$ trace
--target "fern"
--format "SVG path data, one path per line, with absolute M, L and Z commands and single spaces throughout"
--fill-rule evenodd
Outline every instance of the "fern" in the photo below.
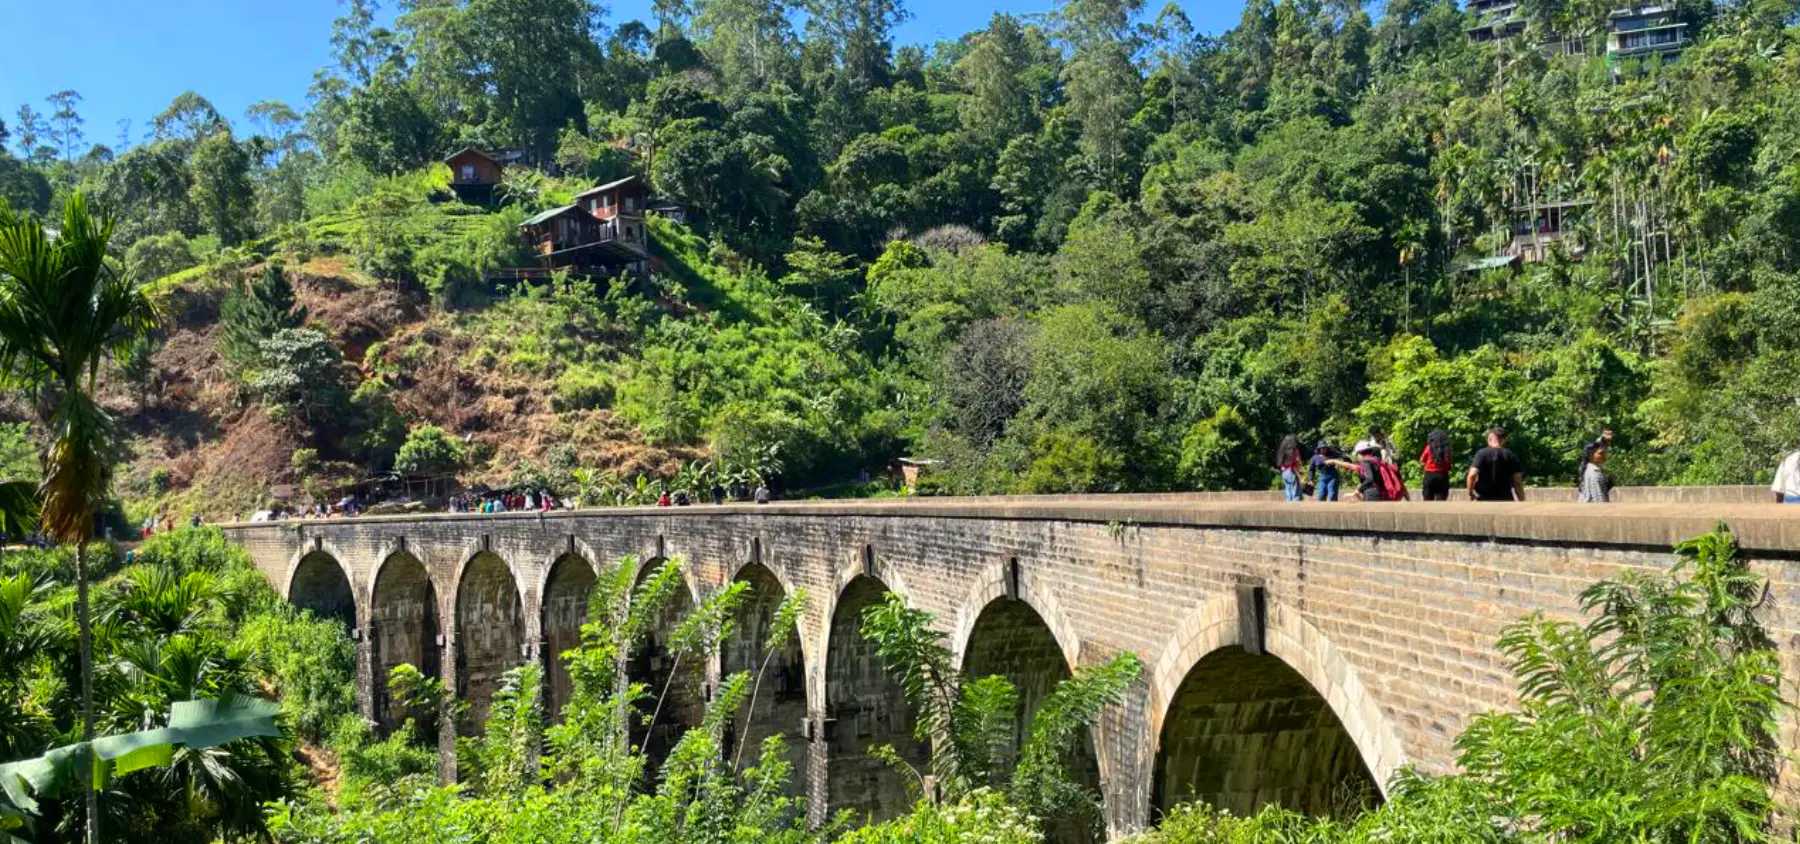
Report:
M 1021 809 L 1041 821 L 1072 815 L 1097 829 L 1102 817 L 1099 795 L 1071 780 L 1066 764 L 1080 739 L 1105 708 L 1122 702 L 1126 689 L 1141 676 L 1142 664 L 1133 654 L 1124 654 L 1105 664 L 1082 667 L 1057 687 L 1038 708 L 1016 761 L 1007 759 L 1021 702 L 1013 685 L 1003 677 L 968 678 L 956 671 L 931 614 L 906 607 L 899 596 L 889 593 L 882 602 L 865 610 L 862 627 L 917 712 L 917 735 L 931 744 L 934 801 L 957 802 L 983 789 L 1004 790 Z M 873 755 L 908 774 L 923 794 L 925 779 L 888 747 Z

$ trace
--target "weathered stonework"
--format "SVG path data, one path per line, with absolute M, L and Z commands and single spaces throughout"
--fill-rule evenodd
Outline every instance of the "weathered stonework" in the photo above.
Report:
M 740 505 L 406 518 L 227 526 L 275 586 L 301 603 L 329 609 L 333 592 L 321 553 L 345 572 L 363 639 L 360 679 L 369 711 L 388 719 L 376 680 L 401 661 L 474 680 L 468 649 L 483 635 L 499 637 L 481 650 L 503 671 L 507 659 L 547 659 L 568 641 L 573 597 L 587 580 L 551 568 L 571 556 L 594 568 L 627 553 L 685 558 L 690 602 L 713 593 L 740 576 L 810 595 L 800 627 L 798 662 L 804 696 L 763 693 L 744 738 L 780 731 L 796 743 L 814 818 L 840 806 L 885 816 L 905 804 L 905 795 L 858 756 L 868 745 L 890 741 L 920 764 L 924 750 L 910 745 L 910 713 L 856 634 L 856 613 L 887 589 L 937 616 L 962 663 L 1003 666 L 1030 699 L 1049 684 L 1052 650 L 1063 658 L 1058 672 L 1130 651 L 1145 660 L 1146 678 L 1095 729 L 1094 750 L 1110 830 L 1119 835 L 1152 821 L 1160 772 L 1187 770 L 1196 787 L 1253 804 L 1265 795 L 1316 802 L 1326 781 L 1358 762 L 1380 787 L 1404 764 L 1442 772 L 1453 764 L 1453 739 L 1473 714 L 1513 703 L 1511 676 L 1493 646 L 1504 624 L 1532 610 L 1568 617 L 1587 583 L 1633 570 L 1666 570 L 1670 544 L 1726 520 L 1772 588 L 1761 615 L 1780 651 L 1790 701 L 1800 665 L 1800 510 L 1692 496 L 1669 503 L 1585 507 L 1558 503 L 1329 505 L 1117 497 Z M 1244 584 L 1261 585 L 1267 612 L 1258 632 L 1270 663 L 1233 657 L 1246 632 L 1237 591 Z M 477 599 L 460 597 L 477 556 L 486 553 L 503 565 L 483 565 Z M 745 666 L 746 654 L 729 652 L 700 675 L 712 679 Z M 1330 752 L 1302 754 L 1294 736 L 1333 737 Z M 768 606 L 758 599 L 739 623 L 751 628 Z M 1782 774 L 1783 797 L 1798 797 L 1792 766 Z M 1790 753 L 1798 738 L 1791 713 L 1781 738 Z M 499 633 L 466 629 L 496 620 Z
M 733 579 L 746 584 L 750 594 L 734 617 L 735 635 L 727 640 L 720 656 L 722 678 L 744 671 L 751 679 L 753 698 L 730 731 L 727 751 L 734 754 L 741 752 L 747 764 L 758 757 L 765 740 L 772 736 L 802 736 L 807 715 L 806 671 L 797 633 L 771 652 L 765 649 L 780 607 L 789 594 L 772 571 L 758 562 L 746 565 Z M 806 770 L 799 742 L 785 742 L 783 758 L 797 773 Z M 806 784 L 797 777 L 788 784 L 790 795 L 804 796 Z

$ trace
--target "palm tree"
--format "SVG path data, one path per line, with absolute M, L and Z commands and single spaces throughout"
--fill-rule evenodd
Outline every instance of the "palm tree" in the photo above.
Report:
M 40 490 L 42 527 L 53 539 L 75 545 L 83 742 L 92 742 L 94 730 L 92 640 L 85 544 L 91 538 L 94 508 L 107 496 L 114 471 L 112 421 L 94 398 L 98 370 L 105 355 L 122 356 L 154 327 L 155 311 L 140 287 L 106 260 L 114 222 L 108 214 L 92 212 L 79 192 L 65 204 L 61 228 L 54 236 L 40 221 L 0 207 L 0 380 L 37 387 L 47 399 L 48 420 L 56 438 L 47 456 Z M 91 777 L 85 777 L 86 840 L 99 842 L 98 805 Z

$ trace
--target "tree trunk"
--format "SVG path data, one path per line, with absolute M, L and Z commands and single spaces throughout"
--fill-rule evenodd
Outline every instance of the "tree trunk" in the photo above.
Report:
M 97 844 L 101 841 L 98 802 L 92 774 L 94 729 L 93 692 L 93 647 L 89 600 L 89 586 L 86 568 L 85 541 L 77 541 L 75 558 L 76 564 L 79 666 L 81 683 L 82 739 L 86 746 L 86 770 L 83 774 L 85 809 L 85 840 L 90 844 Z

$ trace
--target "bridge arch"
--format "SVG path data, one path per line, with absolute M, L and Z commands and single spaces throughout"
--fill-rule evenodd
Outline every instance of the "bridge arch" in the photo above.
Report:
M 960 649 L 960 669 L 966 682 L 990 676 L 1002 676 L 1012 684 L 1018 699 L 1011 740 L 1001 764 L 1011 767 L 1016 761 L 1036 713 L 1060 683 L 1072 676 L 1072 663 L 1067 655 L 1079 646 L 1059 639 L 1051 623 L 1027 599 L 999 594 L 978 609 Z M 1101 804 L 1092 807 L 1064 806 L 1065 813 L 1046 818 L 1046 840 L 1058 844 L 1083 844 L 1096 840 L 1095 831 L 1105 822 L 1105 806 Z M 1086 730 L 1063 761 L 1073 781 L 1100 795 L 1101 782 L 1098 750 L 1091 730 Z
M 309 609 L 319 618 L 335 618 L 342 622 L 347 630 L 355 630 L 360 612 L 353 585 L 353 573 L 334 548 L 328 550 L 322 543 L 309 550 L 303 550 L 295 554 L 287 569 L 285 594 L 289 602 L 302 609 Z
M 388 678 L 393 669 L 403 664 L 414 665 L 426 678 L 441 677 L 441 634 L 439 592 L 426 565 L 405 550 L 396 550 L 384 556 L 373 572 L 370 589 L 369 623 L 373 677 L 373 710 L 377 722 L 385 731 L 398 727 L 406 716 L 392 706 L 387 687 Z
M 680 565 L 680 584 L 663 608 L 660 618 L 652 626 L 648 638 L 632 652 L 628 661 L 627 675 L 631 682 L 644 684 L 650 697 L 639 704 L 642 715 L 656 720 L 647 726 L 633 725 L 632 741 L 642 747 L 648 762 L 647 776 L 652 781 L 660 780 L 662 764 L 686 731 L 701 725 L 705 713 L 706 697 L 704 688 L 707 664 L 691 655 L 679 656 L 671 652 L 672 635 L 677 625 L 699 605 L 700 594 L 689 567 Z M 634 598 L 657 569 L 673 558 L 645 559 L 631 591 Z
M 808 703 L 803 627 L 797 627 L 776 650 L 767 650 L 766 644 L 782 603 L 792 594 L 778 574 L 764 563 L 752 561 L 740 567 L 733 577 L 733 583 L 746 583 L 750 592 L 735 612 L 735 634 L 725 642 L 720 657 L 722 678 L 738 672 L 748 672 L 755 697 L 733 726 L 732 744 L 741 746 L 744 759 L 755 760 L 765 739 L 780 734 L 785 746 L 784 757 L 795 772 L 804 771 L 803 759 L 798 750 L 803 740 Z M 803 793 L 803 784 L 797 776 L 789 779 L 788 789 L 794 796 Z
M 544 568 L 545 576 L 539 588 L 541 611 L 540 627 L 543 643 L 541 655 L 547 693 L 546 710 L 552 720 L 560 720 L 561 711 L 573 694 L 572 683 L 567 664 L 560 655 L 580 644 L 580 627 L 587 621 L 587 601 L 598 576 L 592 558 L 573 548 L 552 556 Z
M 869 756 L 869 748 L 891 744 L 901 758 L 923 772 L 928 764 L 928 749 L 913 736 L 915 715 L 900 686 L 877 654 L 875 644 L 861 635 L 862 610 L 880 603 L 889 592 L 906 596 L 875 575 L 850 570 L 833 602 L 826 631 L 824 685 L 826 763 L 826 816 L 845 808 L 879 822 L 902 815 L 912 803 L 906 778 L 890 766 Z
M 1163 650 L 1150 681 L 1151 808 L 1154 815 L 1195 797 L 1242 815 L 1271 802 L 1310 814 L 1327 815 L 1347 807 L 1359 796 L 1384 800 L 1387 781 L 1406 762 L 1393 728 L 1334 644 L 1290 606 L 1269 602 L 1263 655 L 1251 655 L 1241 647 L 1236 595 L 1215 596 L 1185 618 Z
M 459 564 L 451 605 L 454 611 L 457 694 L 469 705 L 468 716 L 463 723 L 466 731 L 474 731 L 484 724 L 493 697 L 505 672 L 523 663 L 526 657 L 523 602 L 517 574 L 509 562 L 491 551 L 480 549 Z

